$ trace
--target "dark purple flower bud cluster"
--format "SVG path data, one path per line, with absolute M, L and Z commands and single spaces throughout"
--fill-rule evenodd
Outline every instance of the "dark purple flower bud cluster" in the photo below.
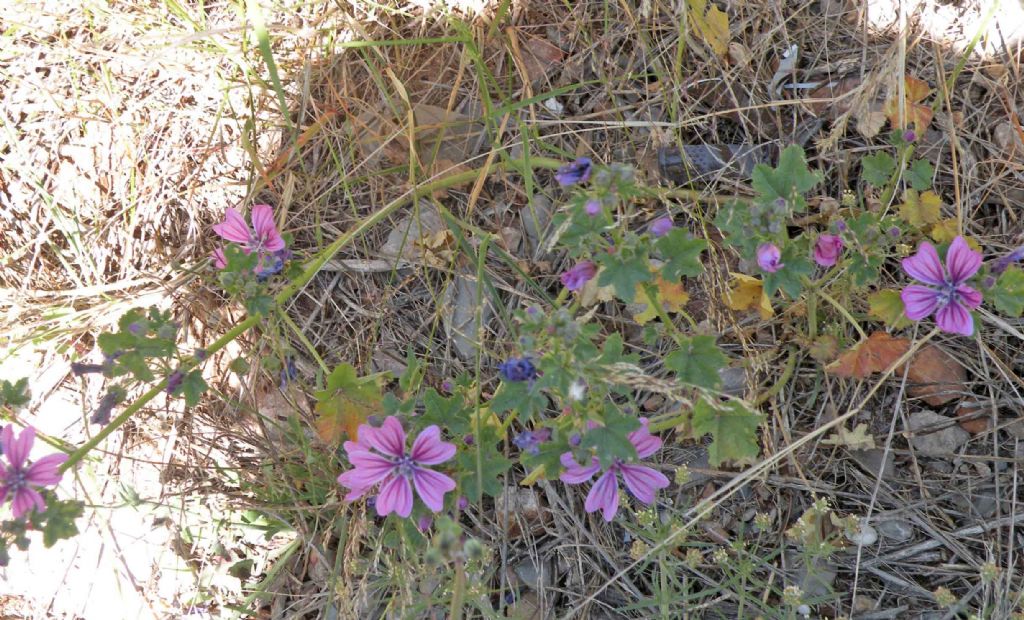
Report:
M 744 233 L 753 236 L 773 236 L 779 234 L 783 229 L 790 214 L 790 207 L 787 201 L 781 197 L 769 204 L 755 203 L 749 207 L 749 224 L 744 227 Z
M 537 370 L 529 357 L 524 357 L 520 358 L 511 358 L 499 365 L 499 373 L 504 380 L 512 382 L 533 381 L 537 376 Z
M 166 393 L 173 394 L 180 388 L 184 381 L 185 373 L 180 369 L 176 369 L 167 377 L 167 385 L 165 389 Z
M 539 453 L 541 443 L 550 439 L 551 433 L 551 429 L 543 428 L 543 429 L 532 431 L 525 430 L 521 432 L 513 439 L 513 443 L 521 450 L 529 454 L 534 455 L 540 454 Z
M 563 187 L 586 182 L 589 180 L 593 167 L 591 159 L 586 157 L 581 157 L 571 163 L 563 166 L 555 173 L 555 180 Z

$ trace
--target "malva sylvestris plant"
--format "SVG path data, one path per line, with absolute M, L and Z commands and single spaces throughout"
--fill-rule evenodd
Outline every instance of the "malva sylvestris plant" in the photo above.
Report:
M 45 511 L 46 505 L 42 496 L 36 489 L 57 485 L 62 477 L 58 469 L 69 457 L 65 454 L 54 454 L 43 457 L 30 464 L 26 461 L 34 443 L 36 430 L 30 426 L 16 436 L 13 425 L 8 424 L 0 433 L 0 445 L 7 463 L 0 463 L 0 505 L 10 500 L 13 517 L 18 520 L 33 510 L 41 513 Z
M 601 510 L 605 522 L 612 522 L 619 507 L 619 494 L 618 477 L 620 474 L 628 490 L 637 500 L 646 505 L 650 505 L 654 500 L 655 492 L 670 485 L 667 477 L 650 467 L 625 462 L 617 457 L 592 487 L 585 500 L 585 509 L 588 513 Z M 602 469 L 598 456 L 593 456 L 590 464 L 585 466 L 576 462 L 572 452 L 564 452 L 561 457 L 561 462 L 565 469 L 560 476 L 560 480 L 567 484 L 581 484 L 591 480 L 596 473 Z M 654 454 L 662 445 L 661 439 L 648 433 L 648 418 L 640 418 L 641 427 L 626 436 L 635 449 L 639 459 L 646 458 Z
M 456 445 L 440 440 L 440 427 L 432 425 L 420 432 L 410 450 L 406 452 L 406 435 L 399 420 L 393 416 L 388 416 L 379 429 L 366 424 L 358 428 L 358 440 L 345 442 L 344 447 L 354 468 L 341 474 L 337 479 L 340 484 L 350 489 L 344 500 L 352 501 L 361 497 L 379 484 L 380 488 L 376 500 L 377 515 L 385 516 L 393 512 L 402 517 L 409 517 L 413 508 L 413 488 L 427 508 L 436 513 L 442 511 L 444 495 L 456 488 L 456 482 L 448 476 L 425 467 L 449 461 L 456 453 Z
M 963 236 L 957 236 L 950 245 L 946 255 L 945 267 L 932 243 L 923 242 L 915 255 L 903 259 L 902 266 L 907 274 L 926 285 L 912 284 L 903 289 L 901 295 L 907 318 L 917 322 L 934 314 L 937 326 L 944 331 L 969 336 L 973 334 L 974 326 L 971 311 L 982 303 L 982 293 L 966 284 L 981 268 L 982 255 L 970 248 Z

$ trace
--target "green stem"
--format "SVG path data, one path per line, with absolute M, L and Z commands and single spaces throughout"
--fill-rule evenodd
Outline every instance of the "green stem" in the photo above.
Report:
M 488 166 L 459 173 L 416 187 L 365 218 L 352 229 L 341 236 L 321 251 L 309 262 L 301 275 L 281 289 L 274 299 L 277 305 L 282 304 L 298 292 L 342 249 L 403 206 L 423 196 L 429 196 L 438 190 L 472 182 L 482 174 L 490 174 L 498 170 L 519 169 L 523 165 L 518 161 L 492 163 Z M 131 404 L 126 409 L 70 455 L 67 461 L 61 466 L 60 471 L 66 471 L 77 464 L 93 449 L 163 391 L 167 383 L 166 377 Z M 255 326 L 264 318 L 260 315 L 252 315 L 235 325 L 206 349 L 208 356 L 212 356 L 247 331 Z M 530 158 L 530 168 L 555 169 L 562 165 L 560 161 L 547 158 Z M 187 372 L 200 363 L 191 357 L 181 364 L 181 372 Z
M 754 406 L 759 406 L 780 393 L 792 377 L 795 371 L 797 357 L 795 348 L 791 347 L 788 350 L 789 356 L 785 367 L 782 374 L 771 388 L 757 396 L 753 402 Z
M 818 290 L 817 293 L 821 298 L 827 301 L 837 309 L 848 321 L 858 333 L 861 339 L 866 339 L 866 334 L 848 310 L 832 297 L 822 290 Z
M 465 594 L 466 579 L 464 566 L 461 561 L 456 560 L 455 565 L 455 579 L 452 591 L 452 596 L 449 615 L 449 620 L 461 620 L 463 608 L 463 602 Z

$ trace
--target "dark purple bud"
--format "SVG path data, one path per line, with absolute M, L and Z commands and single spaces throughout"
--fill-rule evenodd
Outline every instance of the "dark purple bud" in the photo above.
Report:
M 451 381 L 445 379 L 440 385 L 442 392 L 451 393 L 453 389 L 453 385 Z
M 531 317 L 536 317 L 540 312 L 539 308 L 535 306 L 531 306 L 526 309 L 527 316 L 528 315 Z
M 892 226 L 887 231 L 889 235 L 894 238 L 898 238 L 901 234 L 900 228 L 896 226 Z
M 602 206 L 599 200 L 594 199 L 590 199 L 585 203 L 584 208 L 586 214 L 591 217 L 594 217 L 600 214 L 602 210 Z
M 909 143 L 914 143 L 917 139 L 917 135 L 914 130 L 907 129 L 902 136 L 904 142 Z
M 136 336 L 140 335 L 145 331 L 145 327 L 141 323 L 137 322 L 132 322 L 134 323 L 129 324 L 127 328 L 129 332 Z
M 838 220 L 835 224 L 835 230 L 841 233 L 846 231 L 848 227 L 844 220 Z
M 185 373 L 181 370 L 177 369 L 168 376 L 166 389 L 164 390 L 169 394 L 174 394 L 181 386 L 185 377 Z
M 289 382 L 294 380 L 298 377 L 298 372 L 296 367 L 294 358 L 288 357 L 285 361 L 284 367 L 280 370 L 280 388 L 283 390 Z
M 586 157 L 581 157 L 571 163 L 563 166 L 555 173 L 555 179 L 563 188 L 574 184 L 586 182 L 589 178 L 592 170 L 592 161 Z
M 568 442 L 570 446 L 575 447 L 579 446 L 582 438 L 580 433 L 574 433 L 569 437 Z
M 470 446 L 474 445 L 475 441 L 474 435 L 470 434 L 466 434 L 463 438 L 463 442 L 466 446 Z
M 418 529 L 422 532 L 425 532 L 430 529 L 433 521 L 431 517 L 426 515 L 419 518 L 417 524 Z
M 96 364 L 89 364 L 77 362 L 71 362 L 71 372 L 77 377 L 87 374 L 103 373 L 106 369 L 106 365 Z
M 983 279 L 982 283 L 982 287 L 986 289 L 990 289 L 994 287 L 996 283 L 997 279 L 994 275 L 988 275 Z
M 1024 246 L 1022 246 L 1017 248 L 1010 253 L 1000 258 L 993 263 L 991 270 L 991 274 L 999 275 L 1003 273 L 1008 267 L 1024 258 Z
M 661 237 L 669 233 L 673 227 L 672 219 L 668 217 L 663 217 L 658 219 L 652 224 L 650 229 L 651 233 L 654 237 Z
M 105 393 L 97 407 L 92 414 L 90 418 L 90 423 L 102 425 L 108 424 L 110 420 L 112 411 L 115 406 L 120 403 L 124 395 L 122 390 L 118 389 L 110 389 Z
M 512 382 L 531 381 L 537 377 L 537 371 L 535 367 L 528 357 L 511 358 L 499 366 L 499 372 L 504 380 Z
M 201 348 L 197 348 L 194 352 L 194 356 L 197 361 L 201 362 L 205 361 L 208 357 L 208 353 L 205 349 Z
M 521 431 L 513 440 L 513 444 L 526 453 L 533 455 L 539 454 L 540 448 L 540 443 L 547 441 L 550 437 L 551 433 L 550 429 L 544 428 L 536 431 Z
M 468 507 L 469 503 L 468 499 L 464 496 L 460 496 L 457 501 L 457 506 L 460 511 L 464 511 Z

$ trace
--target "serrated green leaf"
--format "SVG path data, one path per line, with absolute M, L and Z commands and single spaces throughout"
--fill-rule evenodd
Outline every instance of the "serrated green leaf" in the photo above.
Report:
M 365 422 L 370 415 L 381 410 L 383 398 L 381 382 L 387 373 L 377 373 L 363 377 L 358 376 L 354 367 L 346 363 L 341 363 L 326 378 L 326 389 L 315 393 L 317 401 L 315 408 L 317 415 L 315 426 L 320 437 L 329 443 L 340 443 L 343 435 L 354 441 L 357 437 L 358 427 Z
M 653 280 L 649 262 L 646 256 L 634 250 L 623 248 L 615 253 L 599 253 L 595 259 L 605 268 L 601 271 L 598 281 L 598 286 L 612 286 L 617 297 L 624 302 L 632 303 L 635 297 L 636 285 Z
M 876 187 L 882 187 L 886 185 L 894 172 L 896 167 L 896 163 L 893 157 L 886 153 L 881 152 L 874 155 L 864 156 L 861 160 L 861 178 L 868 183 Z
M 458 396 L 444 397 L 432 388 L 428 388 L 423 395 L 424 410 L 418 420 L 424 427 L 434 423 L 443 428 L 447 428 L 450 433 L 456 436 L 460 436 L 469 432 L 471 422 L 470 418 L 471 412 L 467 408 L 464 400 Z
M 988 294 L 989 298 L 998 311 L 1008 316 L 1015 318 L 1020 317 L 1024 310 L 1024 271 L 1017 267 L 1011 266 L 1003 273 L 999 277 L 994 287 Z
M 503 488 L 501 478 L 513 463 L 498 450 L 499 438 L 492 426 L 481 426 L 481 436 L 476 438 L 475 444 L 457 455 L 460 486 L 463 494 L 475 501 L 479 501 L 483 494 L 493 497 L 499 496 Z
M 186 402 L 186 406 L 193 407 L 198 404 L 202 395 L 206 390 L 208 386 L 202 376 L 202 371 L 197 369 L 188 373 L 184 378 L 179 392 L 184 396 Z
M 803 288 L 802 277 L 809 276 L 813 271 L 813 266 L 805 254 L 798 254 L 792 243 L 782 251 L 781 259 L 782 267 L 774 273 L 763 273 L 763 285 L 765 293 L 770 296 L 774 295 L 778 290 L 784 291 L 789 297 L 796 299 L 800 294 Z
M 628 434 L 640 427 L 640 422 L 636 417 L 624 415 L 611 405 L 607 405 L 602 419 L 603 425 L 587 431 L 583 436 L 580 444 L 582 448 L 593 448 L 595 453 L 604 468 L 610 467 L 616 459 L 627 460 L 634 460 L 636 456 L 636 449 L 628 438 Z
M 81 517 L 84 511 L 84 506 L 82 502 L 69 500 L 65 501 L 59 501 L 50 496 L 43 518 L 45 522 L 43 529 L 43 543 L 46 548 L 50 548 L 59 540 L 71 538 L 77 535 L 79 531 L 74 520 Z
M 6 405 L 16 409 L 29 403 L 30 401 L 30 395 L 28 389 L 28 378 L 22 378 L 13 383 L 7 380 L 0 381 L 0 406 Z
M 728 360 L 715 343 L 715 338 L 708 336 L 694 336 L 683 341 L 680 348 L 667 356 L 664 363 L 666 367 L 675 372 L 678 380 L 689 385 L 710 389 L 718 388 L 721 380 L 719 371 L 727 364 Z
M 910 168 L 906 171 L 905 178 L 912 188 L 918 191 L 924 191 L 932 188 L 932 180 L 935 172 L 934 167 L 928 160 L 919 159 L 914 161 Z
M 759 195 L 759 202 L 767 203 L 779 198 L 792 202 L 795 210 L 803 210 L 803 200 L 795 200 L 812 189 L 821 179 L 820 175 L 809 170 L 802 147 L 790 144 L 780 155 L 777 165 L 774 169 L 764 164 L 757 164 L 751 177 L 753 188 Z
M 244 300 L 244 305 L 247 312 L 251 315 L 257 315 L 266 316 L 270 313 L 274 306 L 274 298 L 268 295 L 259 294 L 249 297 Z
M 694 407 L 691 422 L 694 438 L 699 438 L 706 434 L 711 434 L 712 442 L 708 447 L 709 463 L 716 467 L 727 461 L 741 463 L 752 461 L 759 453 L 758 437 L 757 432 L 763 416 L 749 410 L 739 400 L 712 404 L 701 398 Z
M 148 366 L 144 357 L 138 351 L 128 351 L 117 358 L 117 365 L 129 370 L 136 379 L 143 382 L 151 382 L 156 378 L 152 371 Z
M 665 261 L 662 267 L 662 277 L 666 280 L 674 282 L 679 280 L 683 277 L 694 277 L 703 272 L 703 266 L 699 257 L 707 245 L 705 241 L 701 239 L 690 238 L 689 234 L 681 229 L 675 228 L 655 242 L 655 247 Z

